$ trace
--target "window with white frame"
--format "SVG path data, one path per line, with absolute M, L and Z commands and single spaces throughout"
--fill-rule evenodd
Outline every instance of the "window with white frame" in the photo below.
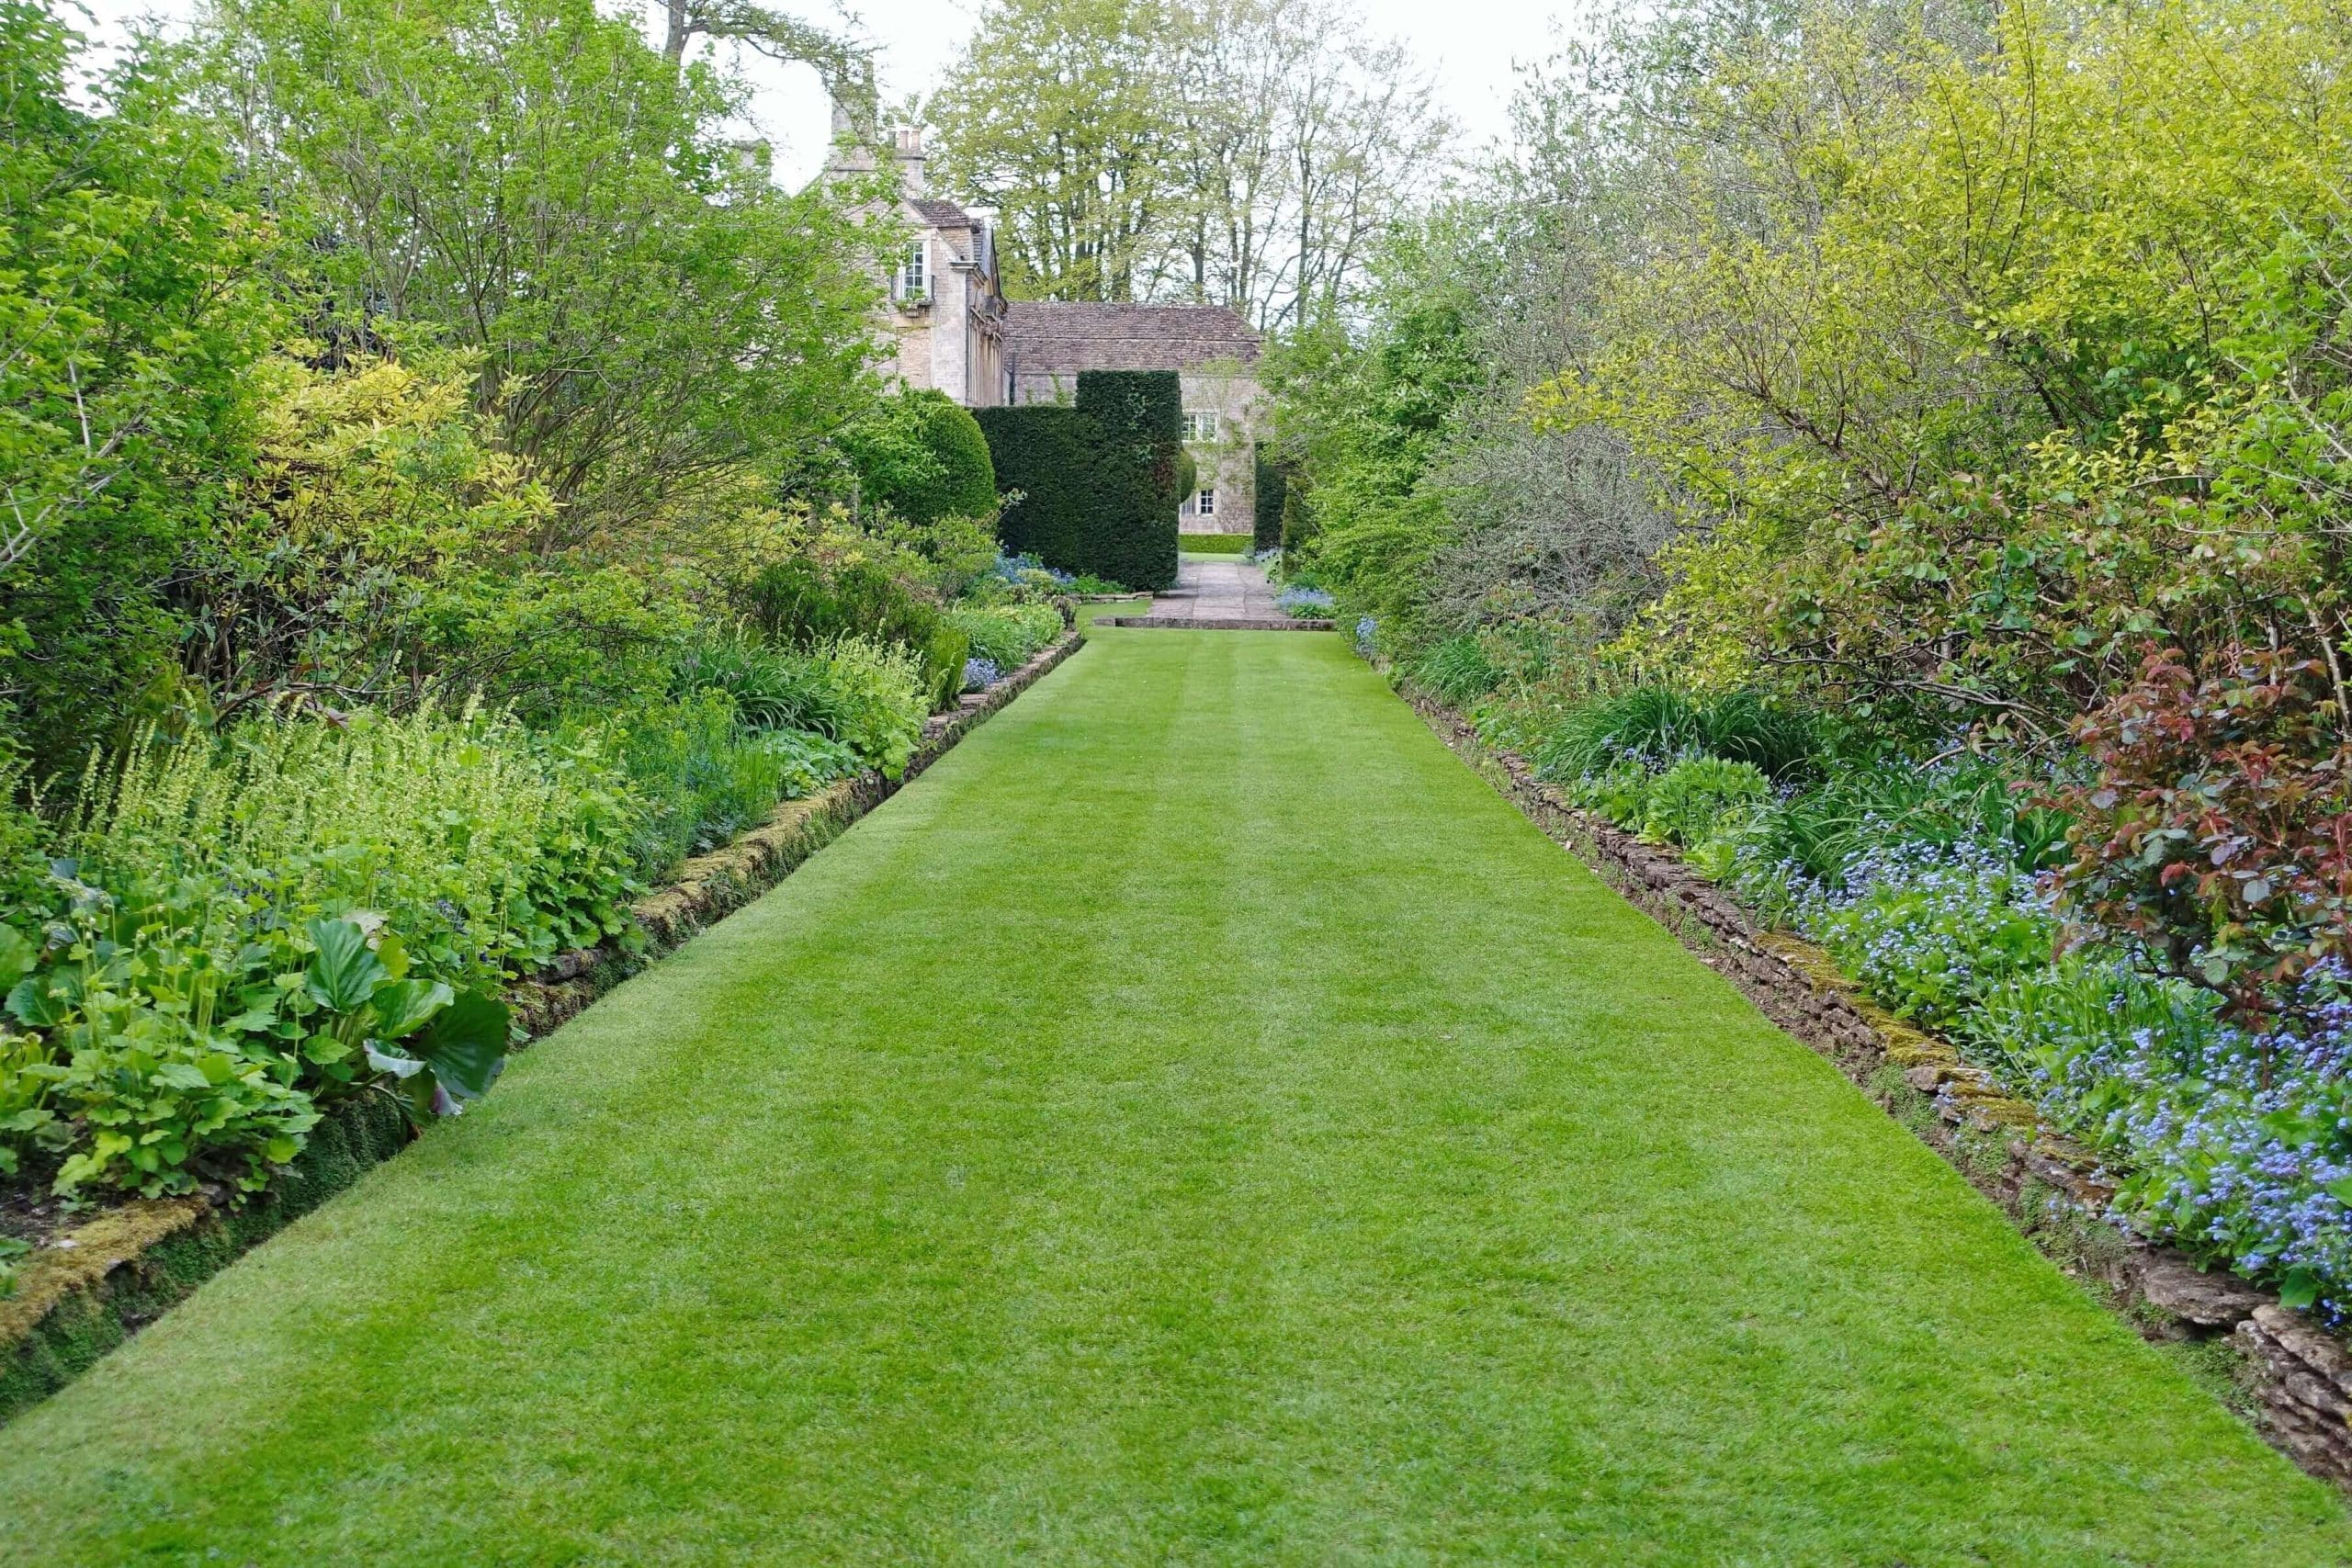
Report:
M 920 301 L 928 299 L 927 241 L 919 239 L 910 247 L 899 269 L 897 279 L 897 298 L 906 301 Z
M 1195 499 L 1194 514 L 1201 516 L 1215 515 L 1216 492 L 1214 488 L 1205 487 L 1199 490 Z
M 1183 429 L 1183 439 L 1188 442 L 1212 442 L 1217 438 L 1219 415 L 1216 410 L 1204 411 L 1187 411 L 1182 414 Z

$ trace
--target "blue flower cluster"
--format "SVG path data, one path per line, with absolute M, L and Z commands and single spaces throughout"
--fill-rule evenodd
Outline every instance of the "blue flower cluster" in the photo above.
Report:
M 2007 852 L 1986 845 L 1888 842 L 1852 858 L 1835 886 L 1800 885 L 1793 899 L 1796 923 L 1885 1006 L 1943 1031 L 1970 1056 L 2036 1103 L 2047 1119 L 2092 1146 L 2119 1181 L 2112 1217 L 2143 1235 L 2176 1242 L 2200 1258 L 2275 1284 L 2289 1305 L 2315 1306 L 2332 1322 L 2352 1317 L 2352 975 L 2335 963 L 2314 967 L 2278 1021 L 2255 1032 L 2222 1021 L 2216 998 L 2179 980 L 2156 976 L 2117 950 L 2058 953 L 2059 921 L 2043 880 L 2018 869 Z
M 1371 658 L 1376 649 L 1377 621 L 1372 615 L 1363 615 L 1359 618 L 1354 629 L 1354 649 L 1359 655 L 1367 659 Z
M 996 560 L 980 575 L 994 577 L 1013 587 L 1047 587 L 1054 591 L 1069 592 L 1078 581 L 1071 573 L 1046 566 L 1040 558 L 1033 554 L 1006 555 L 1000 551 Z
M 1314 618 L 1327 615 L 1333 609 L 1335 602 L 1331 594 L 1322 589 L 1293 585 L 1283 588 L 1276 596 L 1277 606 L 1283 615 L 1296 618 Z
M 963 690 L 968 693 L 984 691 L 1002 679 L 1002 671 L 996 662 L 984 657 L 973 657 L 967 660 L 964 671 Z

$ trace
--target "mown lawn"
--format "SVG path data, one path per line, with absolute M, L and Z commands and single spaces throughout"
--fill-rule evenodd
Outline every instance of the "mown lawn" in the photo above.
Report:
M 471 1562 L 1563 1561 L 1600 1563 L 2314 1563 L 2347 1559 L 2346 1513 L 2036 1255 L 1940 1162 L 1541 837 L 1461 765 L 1331 636 L 1110 632 L 773 894 L 527 1053 L 489 1100 L 247 1258 L 63 1393 L 0 1433 L 0 1557 L 24 1562 L 435 1563 Z

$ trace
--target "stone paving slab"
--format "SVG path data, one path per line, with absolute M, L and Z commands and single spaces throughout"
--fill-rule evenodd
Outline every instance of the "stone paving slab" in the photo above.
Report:
M 1305 621 L 1283 615 L 1262 567 L 1249 561 L 1189 559 L 1181 562 L 1178 583 L 1154 598 L 1147 615 L 1106 618 L 1105 624 L 1127 626 L 1155 626 L 1199 629 L 1332 629 L 1330 620 Z

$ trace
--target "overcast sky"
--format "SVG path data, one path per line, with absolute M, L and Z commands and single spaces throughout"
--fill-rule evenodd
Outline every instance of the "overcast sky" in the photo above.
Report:
M 1551 5 L 1492 0 L 1353 0 L 1367 39 L 1400 38 L 1438 78 L 1442 99 L 1474 144 L 1505 134 L 1514 62 L 1539 58 L 1552 50 Z M 865 33 L 879 46 L 878 68 L 887 102 L 931 90 L 973 29 L 980 0 L 893 0 L 885 7 L 861 7 Z M 753 110 L 759 130 L 774 142 L 779 179 L 797 186 L 818 167 L 828 143 L 830 111 L 813 72 L 751 57 L 742 69 L 760 87 Z M 97 36 L 118 35 L 130 18 L 153 16 L 169 23 L 183 21 L 195 9 L 195 0 L 82 0 L 98 19 Z M 812 20 L 824 20 L 824 14 L 813 4 L 798 11 Z

